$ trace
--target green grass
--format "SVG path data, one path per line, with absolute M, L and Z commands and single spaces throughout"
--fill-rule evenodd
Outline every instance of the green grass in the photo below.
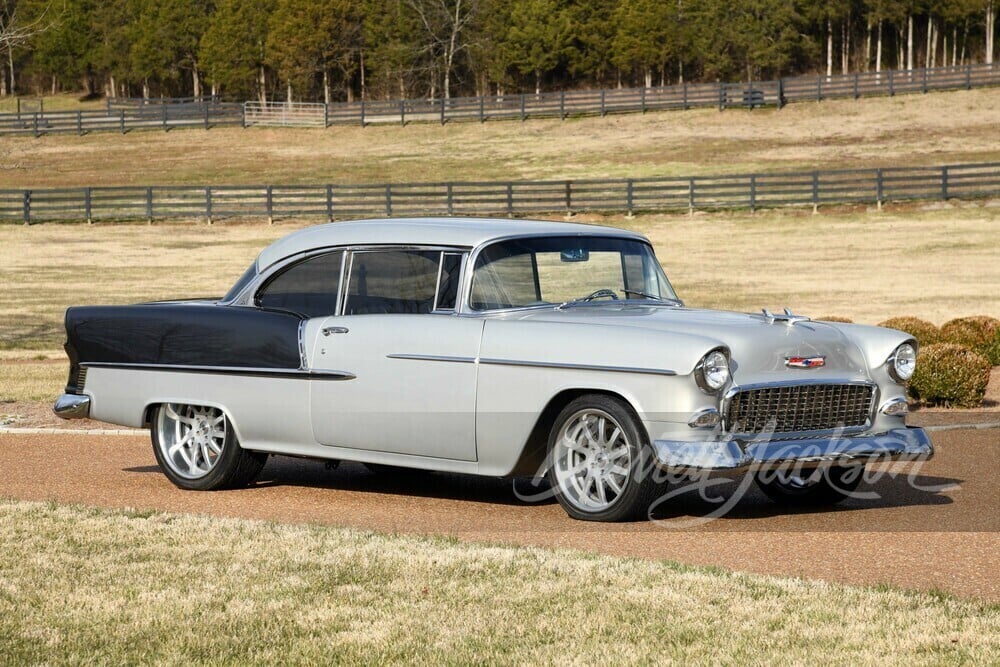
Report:
M 150 512 L 111 511 L 23 502 L 0 502 L 0 655 L 13 664 L 145 663 L 182 664 L 364 663 L 476 664 L 715 663 L 801 664 L 819 660 L 831 664 L 990 664 L 1000 660 L 1000 606 L 940 594 L 907 592 L 887 587 L 862 588 L 564 551 L 460 543 L 454 539 L 395 536 L 326 527 L 215 519 Z

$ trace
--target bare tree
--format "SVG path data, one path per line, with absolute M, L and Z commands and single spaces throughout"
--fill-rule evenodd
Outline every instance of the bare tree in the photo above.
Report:
M 470 42 L 467 38 L 468 29 L 478 14 L 479 10 L 479 0 L 406 0 L 406 4 L 417 14 L 427 36 L 428 40 L 427 48 L 434 59 L 440 61 L 440 69 L 443 76 L 443 98 L 450 99 L 450 86 L 455 66 L 456 56 L 469 48 Z
M 0 0 L 0 50 L 6 51 L 10 88 L 6 90 L 7 76 L 0 77 L 4 90 L 0 90 L 2 94 L 16 94 L 16 84 L 13 53 L 15 49 L 29 42 L 36 36 L 44 32 L 54 23 L 46 18 L 52 5 L 46 5 L 35 19 L 24 21 L 18 13 L 19 8 L 16 0 Z

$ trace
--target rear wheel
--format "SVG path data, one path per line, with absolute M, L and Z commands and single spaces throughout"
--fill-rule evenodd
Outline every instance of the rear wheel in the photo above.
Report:
M 191 490 L 214 490 L 246 486 L 256 478 L 266 462 L 267 454 L 245 450 L 239 444 L 232 427 L 223 411 L 213 407 L 173 403 L 158 405 L 153 416 L 151 434 L 154 455 L 161 469 L 170 481 L 180 488 Z
M 766 471 L 758 472 L 755 481 L 764 493 L 773 501 L 786 506 L 819 506 L 836 504 L 846 499 L 859 485 L 863 476 L 863 466 L 835 466 L 810 470 L 787 471 L 783 470 Z
M 652 478 L 652 452 L 646 435 L 630 407 L 621 400 L 604 395 L 594 394 L 577 398 L 564 408 L 555 421 L 549 439 L 550 464 L 548 474 L 557 499 L 569 516 L 583 520 L 612 522 L 633 519 L 647 510 L 659 487 Z

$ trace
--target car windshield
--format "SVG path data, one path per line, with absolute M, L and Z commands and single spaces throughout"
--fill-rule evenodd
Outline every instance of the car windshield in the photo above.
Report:
M 648 244 L 627 238 L 566 236 L 526 238 L 498 242 L 483 249 L 476 260 L 469 303 L 473 310 L 489 310 L 547 305 L 564 305 L 621 300 L 641 300 L 674 304 L 680 303 Z

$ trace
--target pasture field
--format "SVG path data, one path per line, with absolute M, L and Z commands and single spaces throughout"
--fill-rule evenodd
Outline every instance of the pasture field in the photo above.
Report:
M 757 312 L 762 306 L 776 311 L 785 306 L 817 318 L 840 316 L 871 325 L 895 315 L 915 315 L 939 324 L 958 316 L 977 314 L 1000 316 L 1000 245 L 997 241 L 1000 207 L 974 204 L 941 208 L 939 204 L 876 212 L 846 209 L 824 210 L 818 215 L 799 210 L 640 216 L 636 218 L 577 216 L 579 220 L 635 229 L 649 236 L 678 294 L 691 306 Z M 61 224 L 0 226 L 0 361 L 0 400 L 50 400 L 64 383 L 62 315 L 67 306 L 85 304 L 123 304 L 149 300 L 223 295 L 265 244 L 310 222 L 274 224 Z
M 462 543 L 448 538 L 399 536 L 327 527 L 3 501 L 0 507 L 0 652 L 12 663 L 65 663 L 262 664 L 285 663 L 572 664 L 669 662 L 803 664 L 821 657 L 830 664 L 990 664 L 1000 657 L 1000 606 L 983 602 L 889 588 L 863 588 L 557 550 Z
M 516 122 L 393 125 L 315 129 L 271 128 L 153 131 L 82 136 L 4 137 L 0 146 L 0 188 L 33 188 L 71 186 L 195 184 L 200 185 L 407 182 L 679 176 L 948 164 L 1000 160 L 1000 133 L 996 133 L 1000 88 L 893 97 L 794 104 L 783 109 L 727 110 L 704 109 L 557 120 L 541 119 L 520 124 Z

